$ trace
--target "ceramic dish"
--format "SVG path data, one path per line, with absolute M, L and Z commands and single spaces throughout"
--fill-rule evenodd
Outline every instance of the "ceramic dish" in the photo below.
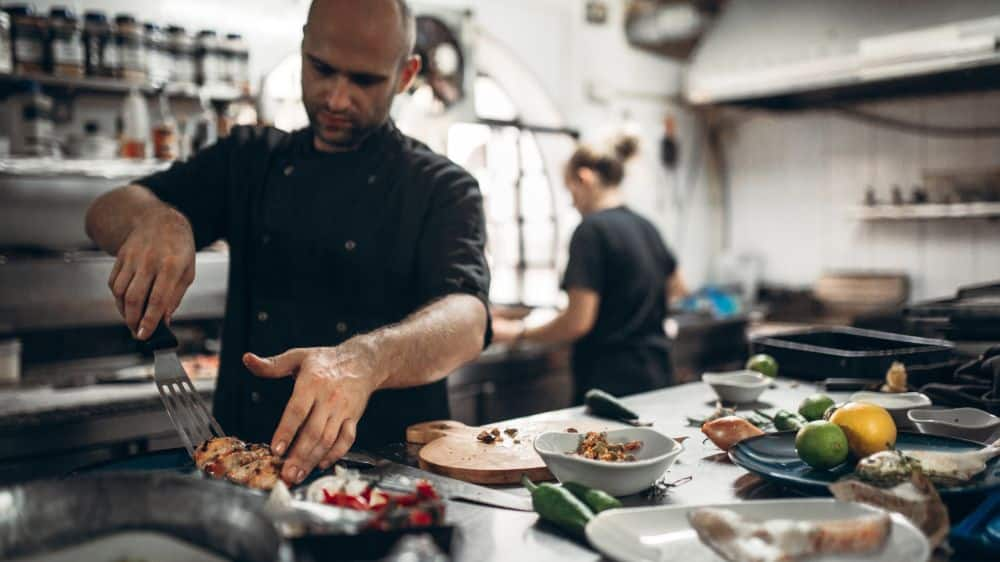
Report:
M 740 441 L 729 450 L 729 457 L 736 464 L 757 475 L 782 485 L 794 491 L 809 495 L 830 495 L 827 486 L 843 477 L 853 473 L 854 466 L 851 461 L 829 470 L 814 469 L 798 458 L 795 448 L 796 431 L 786 431 L 753 437 Z M 898 433 L 895 447 L 900 451 L 917 450 L 960 452 L 982 449 L 982 444 L 966 440 L 903 431 Z M 988 462 L 985 472 L 961 486 L 937 486 L 940 495 L 945 498 L 982 493 L 1000 488 L 1000 456 Z
M 755 371 L 743 370 L 720 373 L 705 373 L 702 378 L 713 390 L 722 402 L 739 404 L 755 402 L 761 394 L 771 383 L 772 379 Z
M 654 507 L 604 511 L 587 524 L 586 533 L 589 542 L 608 558 L 622 562 L 659 562 L 671 560 L 683 561 L 718 562 L 723 560 L 700 541 L 687 519 L 688 512 L 699 506 L 658 506 Z M 716 505 L 711 506 L 730 509 L 745 517 L 759 521 L 770 519 L 793 519 L 803 521 L 818 521 L 850 518 L 864 516 L 879 512 L 877 508 L 853 502 L 841 502 L 831 499 L 794 499 L 790 500 L 765 500 Z M 930 550 L 926 538 L 903 515 L 892 513 L 892 530 L 883 550 L 866 556 L 829 556 L 810 558 L 810 562 L 896 562 L 901 561 L 920 562 L 928 560 Z
M 878 405 L 884 408 L 889 412 L 898 428 L 906 429 L 913 427 L 906 414 L 912 410 L 931 406 L 931 400 L 925 395 L 919 392 L 889 393 L 862 391 L 851 395 L 849 401 L 861 402 Z
M 968 439 L 981 442 L 988 442 L 1000 429 L 1000 418 L 980 409 L 965 407 L 950 409 L 933 409 L 913 410 L 908 413 L 909 419 L 921 433 Z
M 545 432 L 534 439 L 534 448 L 557 479 L 562 482 L 571 481 L 590 487 L 601 489 L 614 496 L 625 496 L 640 492 L 654 484 L 672 464 L 684 449 L 682 444 L 650 428 L 639 427 L 606 431 L 608 443 L 622 443 L 635 440 L 641 441 L 642 445 L 635 453 L 636 461 L 615 462 L 591 460 L 574 454 L 583 434 L 562 432 Z

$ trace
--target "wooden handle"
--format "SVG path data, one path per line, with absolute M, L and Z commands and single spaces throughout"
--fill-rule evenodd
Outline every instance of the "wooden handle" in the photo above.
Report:
M 450 434 L 465 434 L 476 430 L 460 422 L 452 420 L 434 420 L 420 423 L 409 426 L 406 430 L 406 442 L 414 444 L 425 444 Z

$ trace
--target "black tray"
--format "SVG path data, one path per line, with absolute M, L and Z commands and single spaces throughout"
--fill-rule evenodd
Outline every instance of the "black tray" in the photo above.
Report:
M 818 380 L 831 377 L 842 378 L 863 378 L 882 379 L 893 361 L 900 361 L 909 367 L 943 363 L 951 359 L 955 346 L 949 341 L 915 337 L 899 334 L 846 327 L 831 327 L 793 332 L 753 339 L 751 343 L 752 353 L 767 353 L 777 360 L 781 376 L 811 380 Z

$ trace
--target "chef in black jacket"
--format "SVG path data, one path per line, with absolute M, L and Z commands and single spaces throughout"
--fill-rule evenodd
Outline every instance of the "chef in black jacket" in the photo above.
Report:
M 368 447 L 402 439 L 408 423 L 448 417 L 445 375 L 477 355 L 490 338 L 486 302 L 490 277 L 484 255 L 484 218 L 478 184 L 467 172 L 397 130 L 387 115 L 394 96 L 408 88 L 421 66 L 413 52 L 415 21 L 404 0 L 313 0 L 301 45 L 303 102 L 311 125 L 291 134 L 272 129 L 235 128 L 231 135 L 189 160 L 98 198 L 87 213 L 87 232 L 99 246 L 118 257 L 108 282 L 127 324 L 139 340 L 146 339 L 162 318 L 168 323 L 195 275 L 195 251 L 221 238 L 229 243 L 230 267 L 219 376 L 214 403 L 215 415 L 227 432 L 247 440 L 270 442 L 275 452 L 287 456 L 282 478 L 298 483 L 316 466 L 327 468 L 356 442 Z
M 597 387 L 619 396 L 656 389 L 672 383 L 668 344 L 663 325 L 670 300 L 687 293 L 676 261 L 654 225 L 626 206 L 619 186 L 624 177 L 625 163 L 637 150 L 637 139 L 622 136 L 607 153 L 584 145 L 577 148 L 565 167 L 565 182 L 583 219 L 571 237 L 568 262 L 562 285 L 568 296 L 568 305 L 555 319 L 541 326 L 527 328 L 522 321 L 498 317 L 493 319 L 494 341 L 503 342 L 531 341 L 552 343 L 573 342 L 572 361 L 576 401 L 581 403 L 586 390 Z

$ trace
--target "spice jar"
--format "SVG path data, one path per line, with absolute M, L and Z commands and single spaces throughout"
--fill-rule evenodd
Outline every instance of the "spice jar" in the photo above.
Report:
M 8 99 L 8 128 L 11 139 L 11 152 L 16 155 L 37 156 L 54 156 L 56 147 L 52 118 L 53 100 L 41 92 L 41 86 L 36 81 L 25 81 L 17 85 L 18 91 Z
M 249 74 L 249 48 L 240 34 L 232 33 L 227 35 L 228 58 L 228 82 L 232 84 L 241 94 L 249 94 L 250 85 Z
M 12 25 L 12 34 L 14 49 L 14 72 L 19 73 L 42 73 L 45 69 L 46 44 L 48 37 L 48 24 L 46 19 L 35 15 L 31 7 L 23 4 L 16 4 L 3 8 L 10 14 Z
M 5 73 L 9 73 L 13 71 L 13 49 L 11 31 L 10 15 L 6 12 L 0 11 L 0 72 Z
M 49 58 L 53 75 L 68 77 L 83 77 L 85 69 L 84 45 L 82 39 L 82 27 L 79 20 L 74 13 L 64 7 L 54 7 L 50 10 L 49 23 L 50 29 Z
M 131 81 L 142 82 L 147 79 L 145 57 L 144 32 L 142 28 L 136 21 L 134 17 L 128 14 L 118 14 L 115 19 L 116 28 L 115 33 L 115 42 L 118 52 L 119 62 L 118 77 Z
M 197 40 L 196 56 L 198 63 L 198 82 L 203 85 L 215 84 L 222 81 L 223 69 L 224 62 L 220 45 L 216 32 L 212 30 L 203 30 L 198 33 Z
M 172 25 L 167 28 L 167 36 L 168 50 L 170 57 L 170 82 L 189 84 L 194 84 L 196 73 L 195 68 L 194 45 L 193 40 L 183 27 Z
M 152 23 L 146 23 L 143 25 L 144 31 L 144 40 L 146 55 L 146 73 L 150 82 L 157 85 L 165 83 L 169 78 L 169 63 L 165 36 L 159 27 Z
M 117 47 L 114 41 L 112 24 L 108 21 L 104 12 L 98 11 L 87 11 L 85 15 L 83 38 L 85 47 L 85 64 L 87 76 L 113 77 L 117 75 L 118 65 Z

